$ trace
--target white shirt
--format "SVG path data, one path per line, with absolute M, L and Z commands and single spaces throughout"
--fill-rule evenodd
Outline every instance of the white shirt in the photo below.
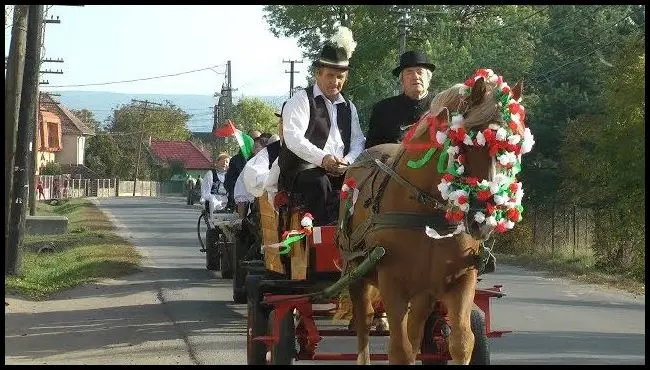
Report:
M 261 150 L 247 162 L 240 176 L 243 177 L 243 181 L 247 192 L 255 197 L 259 197 L 263 194 L 265 181 L 269 174 L 269 157 L 268 150 L 266 147 Z
M 255 196 L 248 191 L 246 185 L 243 170 L 238 177 L 235 184 L 233 192 L 233 196 L 236 203 L 251 202 L 255 201 Z
M 203 180 L 201 186 L 201 193 L 203 199 L 209 201 L 214 199 L 218 204 L 216 209 L 223 209 L 227 204 L 227 195 L 211 194 L 211 190 L 213 183 L 213 178 L 212 171 L 210 170 L 203 176 Z M 219 193 L 226 193 L 226 190 L 224 186 L 225 176 L 225 172 L 217 172 L 217 177 L 221 183 L 219 189 Z
M 318 86 L 313 86 L 314 97 L 322 95 L 329 114 L 331 125 L 329 135 L 323 149 L 318 148 L 304 136 L 309 125 L 310 111 L 309 101 L 305 90 L 298 91 L 287 101 L 283 111 L 283 138 L 285 146 L 302 159 L 320 167 L 324 156 L 330 154 L 344 158 L 351 164 L 364 149 L 365 137 L 361 131 L 358 114 L 355 105 L 350 101 L 351 117 L 351 130 L 350 149 L 347 155 L 343 156 L 344 150 L 344 144 L 338 129 L 336 104 L 345 104 L 345 100 L 340 93 L 334 103 L 326 98 Z

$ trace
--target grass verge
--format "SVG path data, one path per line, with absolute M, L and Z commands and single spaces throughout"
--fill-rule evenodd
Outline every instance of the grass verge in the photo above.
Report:
M 588 255 L 579 255 L 575 257 L 562 254 L 551 255 L 550 253 L 523 254 L 515 255 L 495 253 L 497 259 L 497 263 L 501 263 L 523 267 L 530 269 L 546 271 L 549 276 L 556 277 L 566 277 L 584 283 L 601 285 L 622 290 L 637 295 L 645 295 L 645 284 L 622 274 L 608 274 L 597 270 L 594 266 L 592 257 Z
M 97 206 L 85 199 L 73 199 L 55 204 L 37 203 L 37 215 L 58 215 L 67 216 L 69 220 L 68 233 L 56 235 L 24 235 L 21 275 L 15 277 L 5 276 L 5 294 L 16 294 L 28 299 L 39 300 L 46 299 L 53 294 L 86 283 L 106 278 L 113 278 L 129 274 L 137 271 L 142 258 L 133 245 L 116 234 L 114 227 L 108 218 Z

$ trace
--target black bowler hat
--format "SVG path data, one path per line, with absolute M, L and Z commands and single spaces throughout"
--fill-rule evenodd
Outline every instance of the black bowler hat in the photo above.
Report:
M 276 117 L 281 118 L 282 116 L 283 111 L 286 104 L 286 100 L 285 102 L 283 102 L 280 112 L 281 113 L 274 112 L 276 113 L 274 113 Z
M 431 63 L 427 60 L 426 56 L 423 52 L 417 51 L 405 51 L 400 57 L 400 65 L 393 70 L 392 72 L 395 77 L 398 77 L 401 71 L 406 68 L 413 67 L 425 67 L 433 72 L 435 69 L 435 65 Z
M 351 30 L 346 27 L 339 27 L 337 32 L 323 47 L 319 56 L 313 63 L 313 67 L 327 67 L 344 70 L 350 69 L 349 60 L 356 46 L 356 43 L 353 39 Z

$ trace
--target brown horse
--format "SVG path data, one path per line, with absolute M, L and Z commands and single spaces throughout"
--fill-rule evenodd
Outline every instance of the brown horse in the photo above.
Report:
M 443 205 L 447 204 L 438 189 L 442 175 L 436 168 L 442 150 L 438 150 L 429 161 L 415 169 L 407 165 L 409 161 L 417 161 L 426 154 L 436 129 L 429 121 L 435 116 L 439 121 L 448 124 L 451 112 L 460 112 L 464 118 L 463 123 L 465 129 L 485 129 L 491 124 L 505 126 L 494 89 L 495 85 L 481 77 L 476 80 L 469 95 L 463 96 L 463 84 L 457 84 L 435 96 L 428 113 L 429 119 L 422 118 L 413 129 L 409 144 L 384 144 L 366 150 L 346 172 L 346 180 L 355 179 L 359 193 L 353 212 L 337 232 L 337 245 L 346 261 L 345 272 L 357 265 L 361 258 L 376 246 L 383 246 L 387 252 L 378 265 L 362 279 L 356 281 L 349 286 L 353 315 L 353 323 L 358 339 L 358 364 L 370 364 L 369 331 L 374 314 L 371 289 L 379 289 L 390 327 L 389 364 L 413 364 L 419 351 L 426 320 L 433 310 L 436 300 L 440 300 L 447 309 L 451 333 L 448 339 L 449 351 L 453 361 L 459 364 L 468 364 L 473 350 L 474 336 L 469 325 L 477 280 L 477 272 L 474 257 L 478 250 L 480 242 L 488 237 L 494 228 L 474 221 L 474 213 L 471 207 L 462 221 L 466 231 L 450 237 L 434 239 L 425 234 L 425 225 L 433 226 L 442 236 L 456 227 L 445 221 Z M 465 163 L 464 176 L 472 176 L 490 181 L 494 172 L 494 164 L 487 147 L 469 146 L 465 149 Z M 349 209 L 349 202 L 343 200 L 339 212 L 339 220 L 343 220 Z M 512 90 L 511 98 L 519 100 L 523 86 L 520 81 Z M 378 164 L 375 158 L 380 158 L 384 165 Z

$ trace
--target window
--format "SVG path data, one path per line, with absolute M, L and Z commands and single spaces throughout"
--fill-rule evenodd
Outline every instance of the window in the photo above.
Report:
M 47 147 L 50 148 L 58 148 L 60 147 L 58 131 L 58 126 L 56 122 L 47 122 L 48 139 L 48 143 Z

